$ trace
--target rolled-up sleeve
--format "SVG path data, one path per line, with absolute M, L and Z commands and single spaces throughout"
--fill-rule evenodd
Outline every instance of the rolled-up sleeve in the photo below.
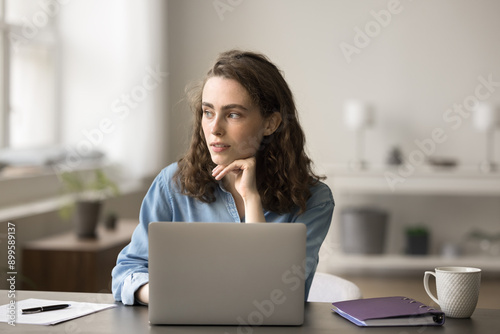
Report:
M 148 226 L 150 222 L 157 221 L 171 221 L 172 217 L 172 211 L 168 199 L 168 190 L 163 176 L 161 172 L 153 182 L 142 203 L 139 217 L 140 221 L 133 234 L 130 243 L 122 250 L 118 256 L 116 265 L 112 272 L 112 290 L 115 300 L 127 305 L 132 305 L 136 303 L 134 296 L 136 291 L 143 285 L 149 282 L 148 263 Z

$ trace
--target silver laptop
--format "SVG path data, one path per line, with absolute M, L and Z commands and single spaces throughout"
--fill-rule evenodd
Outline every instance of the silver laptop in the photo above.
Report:
M 304 273 L 306 253 L 306 226 L 301 223 L 264 223 L 260 224 L 152 222 L 149 226 L 149 263 L 150 289 L 149 320 L 151 324 L 214 325 L 302 325 L 304 318 L 304 296 L 305 280 Z

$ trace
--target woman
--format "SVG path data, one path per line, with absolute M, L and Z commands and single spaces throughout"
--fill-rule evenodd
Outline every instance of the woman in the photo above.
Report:
M 333 212 L 334 202 L 330 189 L 313 173 L 310 160 L 304 150 L 305 138 L 298 121 L 292 93 L 277 67 L 261 54 L 232 50 L 221 54 L 201 84 L 190 91 L 191 107 L 195 117 L 191 145 L 183 158 L 162 170 L 153 183 L 143 201 L 140 214 L 140 222 L 133 235 L 130 244 L 119 254 L 116 266 L 113 270 L 113 292 L 115 299 L 129 305 L 137 303 L 147 304 L 149 300 L 148 269 L 148 223 L 155 221 L 183 221 L 264 223 L 269 222 L 299 222 L 307 225 L 307 235 L 306 300 L 318 260 L 319 249 L 327 233 Z

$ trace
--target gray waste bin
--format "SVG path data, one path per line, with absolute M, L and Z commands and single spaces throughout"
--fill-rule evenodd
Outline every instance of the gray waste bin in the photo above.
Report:
M 380 209 L 364 207 L 357 207 L 355 208 L 346 208 L 341 211 L 340 227 L 342 248 L 344 253 L 355 254 L 380 254 L 384 252 L 388 217 L 388 213 Z

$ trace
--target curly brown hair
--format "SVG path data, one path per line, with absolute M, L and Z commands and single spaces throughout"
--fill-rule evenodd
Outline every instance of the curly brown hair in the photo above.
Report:
M 215 166 L 211 159 L 201 124 L 203 115 L 202 106 L 202 91 L 207 80 L 212 77 L 220 77 L 236 80 L 247 90 L 254 103 L 258 105 L 264 119 L 275 112 L 281 113 L 281 123 L 273 134 L 264 137 L 256 155 L 256 164 L 257 185 L 264 209 L 279 213 L 290 212 L 295 205 L 303 212 L 306 208 L 306 203 L 311 195 L 309 187 L 325 177 L 316 176 L 312 169 L 312 162 L 305 151 L 305 135 L 299 123 L 293 95 L 280 70 L 264 55 L 247 51 L 231 50 L 220 54 L 202 82 L 186 90 L 194 116 L 194 127 L 190 146 L 187 152 L 178 162 L 178 169 L 174 177 L 182 193 L 208 203 L 215 201 L 214 190 L 217 183 L 212 176 L 211 171 Z

